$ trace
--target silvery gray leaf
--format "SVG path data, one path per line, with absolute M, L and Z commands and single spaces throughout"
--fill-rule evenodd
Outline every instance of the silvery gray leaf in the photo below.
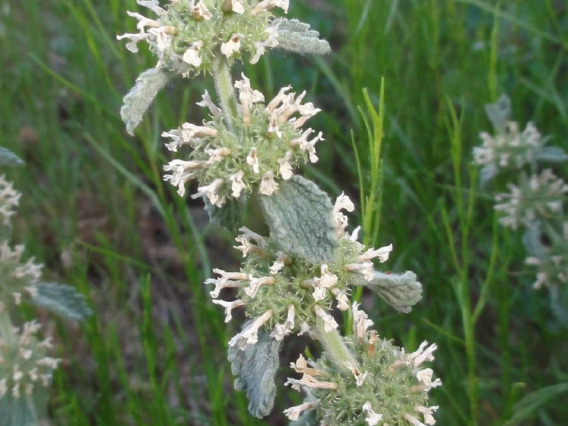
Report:
M 492 104 L 488 104 L 485 106 L 485 110 L 495 129 L 499 133 L 504 133 L 506 130 L 507 122 L 510 121 L 512 113 L 510 98 L 506 95 L 502 95 L 496 103 Z
M 234 383 L 235 390 L 241 390 L 245 392 L 249 400 L 248 410 L 254 417 L 261 418 L 267 416 L 272 410 L 276 393 L 276 388 L 274 380 L 279 364 L 279 352 L 283 341 L 277 341 L 266 332 L 262 330 L 258 332 L 258 342 L 253 345 L 247 345 L 245 349 L 241 350 L 238 346 L 230 346 L 228 352 L 228 359 L 231 364 L 232 373 L 237 377 Z M 248 325 L 245 322 L 243 329 Z
M 170 80 L 174 74 L 163 69 L 159 68 L 152 68 L 145 71 L 137 78 L 134 87 L 123 97 L 123 105 L 120 111 L 121 117 L 126 126 L 127 132 L 131 135 L 133 135 L 134 130 L 142 120 L 142 116 L 151 104 L 157 94 Z
M 319 39 L 319 32 L 310 28 L 309 24 L 300 21 L 296 19 L 291 19 L 281 18 L 276 22 L 277 32 L 278 48 L 302 54 L 316 54 L 321 55 L 329 53 L 331 50 L 329 44 L 326 40 Z
M 416 280 L 416 274 L 408 270 L 404 274 L 386 273 L 375 271 L 374 276 L 372 280 L 363 284 L 375 292 L 387 302 L 393 308 L 400 312 L 407 313 L 411 311 L 411 307 L 415 305 L 422 297 L 422 284 Z M 359 281 L 356 285 L 361 285 Z
M 547 256 L 545 247 L 543 246 L 541 238 L 542 234 L 541 223 L 538 221 L 533 221 L 528 224 L 522 238 L 523 244 L 529 256 L 535 257 L 539 259 L 543 259 Z
M 42 282 L 36 286 L 37 294 L 31 301 L 36 305 L 44 308 L 64 318 L 81 321 L 85 319 L 93 313 L 88 306 L 83 295 L 78 292 L 75 288 L 67 285 Z
M 564 150 L 558 147 L 552 146 L 546 146 L 548 147 L 543 147 L 535 153 L 534 159 L 538 161 L 553 162 L 562 162 L 568 160 L 568 156 L 564 151 Z
M 11 151 L 4 147 L 0 147 L 0 166 L 16 167 L 24 165 L 24 161 Z
M 314 264 L 330 261 L 333 259 L 334 250 L 338 245 L 335 226 L 332 217 L 332 211 L 333 207 L 329 198 L 314 182 L 295 174 L 290 180 L 280 182 L 278 191 L 270 196 L 261 195 L 259 198 L 262 209 L 271 232 L 271 238 L 283 252 L 296 255 Z
M 498 174 L 498 167 L 494 164 L 487 164 L 481 169 L 480 174 L 480 181 L 482 186 L 484 185 L 492 179 Z

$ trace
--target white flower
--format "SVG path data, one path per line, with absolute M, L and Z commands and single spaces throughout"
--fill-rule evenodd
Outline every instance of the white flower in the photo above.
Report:
M 381 421 L 383 416 L 381 414 L 377 414 L 372 408 L 372 404 L 368 401 L 363 404 L 362 410 L 367 414 L 366 421 L 369 426 L 374 426 L 378 425 L 380 421 Z
M 198 192 L 190 196 L 194 199 L 201 197 L 203 198 L 207 197 L 212 204 L 218 207 L 220 207 L 224 204 L 225 200 L 225 196 L 219 193 L 219 189 L 225 185 L 224 180 L 220 178 L 216 178 L 210 184 L 203 186 L 198 187 Z
M 435 417 L 434 419 L 433 414 L 438 408 L 438 406 L 424 407 L 426 406 L 418 406 L 414 408 L 424 416 L 424 423 L 427 425 L 434 425 L 436 422 Z
M 358 387 L 362 386 L 368 374 L 367 372 L 363 373 L 355 366 L 350 362 L 345 360 L 344 365 L 348 368 L 346 369 L 350 370 L 354 377 L 356 381 L 356 386 Z
M 241 106 L 241 114 L 244 124 L 250 124 L 250 110 L 254 103 L 264 101 L 264 95 L 260 92 L 251 88 L 250 84 L 250 80 L 243 74 L 241 73 L 242 79 L 235 82 L 235 86 L 239 91 L 239 102 Z
M 250 60 L 250 64 L 256 64 L 259 60 L 261 56 L 265 53 L 266 48 L 272 48 L 278 46 L 278 39 L 277 28 L 271 26 L 266 28 L 265 32 L 268 38 L 261 42 L 254 42 L 253 44 L 256 50 L 254 56 Z
M 269 11 L 276 7 L 282 8 L 286 14 L 289 6 L 289 0 L 263 0 L 255 6 L 251 11 L 251 14 L 255 15 L 263 11 Z
M 220 49 L 222 54 L 229 58 L 234 54 L 239 52 L 241 47 L 241 41 L 244 37 L 244 35 L 239 33 L 234 33 L 227 42 L 222 43 Z
M 224 7 L 224 10 L 228 12 L 232 11 L 238 14 L 243 14 L 245 10 L 243 4 L 243 0 L 226 0 Z
M 286 151 L 285 156 L 282 158 L 277 159 L 278 165 L 279 163 L 279 168 L 278 172 L 283 180 L 289 180 L 293 175 L 293 169 L 290 163 L 288 162 L 291 160 L 292 152 L 290 151 Z
M 433 353 L 437 348 L 437 344 L 431 344 L 429 347 L 427 341 L 423 341 L 419 347 L 416 351 L 408 355 L 408 360 L 411 361 L 415 368 L 421 364 L 426 361 L 433 361 L 434 359 Z
M 369 319 L 367 314 L 362 310 L 357 309 L 360 305 L 358 303 L 354 302 L 352 306 L 353 322 L 353 332 L 356 338 L 361 341 L 366 341 L 367 329 L 373 325 L 373 321 Z
M 242 272 L 229 272 L 221 270 L 222 269 L 214 268 L 213 272 L 220 275 L 218 279 L 210 278 L 205 281 L 205 284 L 214 284 L 216 288 L 209 293 L 213 299 L 218 298 L 221 290 L 227 288 L 233 288 L 242 287 L 242 281 L 249 281 L 250 279 L 249 274 Z
M 208 108 L 211 114 L 212 115 L 217 117 L 221 116 L 222 111 L 221 110 L 218 106 L 213 103 L 211 98 L 207 90 L 206 89 L 203 95 L 202 96 L 202 101 L 195 103 L 199 106 Z
M 367 261 L 376 257 L 378 257 L 380 263 L 384 262 L 388 260 L 389 255 L 393 248 L 392 244 L 382 247 L 378 249 L 370 249 L 365 252 L 358 257 L 358 260 L 362 262 Z
M 263 176 L 260 184 L 259 191 L 262 194 L 268 196 L 272 195 L 278 189 L 278 185 L 274 179 L 274 175 L 272 171 L 267 171 Z
M 206 8 L 205 4 L 200 0 L 196 3 L 192 4 L 190 4 L 189 9 L 191 10 L 191 14 L 192 18 L 198 21 L 201 20 L 207 20 L 211 19 L 212 15 L 210 11 Z
M 185 52 L 182 57 L 182 60 L 186 63 L 193 66 L 198 67 L 202 64 L 202 59 L 200 53 L 204 45 L 203 41 L 199 41 L 193 42 Z
M 271 336 L 275 338 L 275 340 L 279 341 L 283 340 L 285 336 L 291 333 L 293 329 L 295 324 L 294 320 L 295 316 L 295 308 L 293 304 L 288 306 L 287 318 L 283 324 L 276 324 L 273 331 L 272 330 Z
M 257 151 L 254 147 L 250 149 L 248 154 L 246 158 L 246 162 L 250 165 L 254 173 L 259 173 L 259 163 L 257 155 Z
M 231 196 L 235 198 L 239 198 L 242 192 L 242 191 L 246 189 L 246 185 L 243 180 L 244 175 L 244 171 L 240 169 L 237 173 L 233 174 L 228 178 L 231 182 L 231 192 L 232 190 Z
M 337 329 L 338 325 L 337 323 L 331 315 L 326 313 L 324 309 L 318 305 L 317 305 L 315 306 L 314 307 L 314 311 L 319 318 L 324 322 L 324 331 L 329 332 L 333 330 Z
M 419 370 L 416 374 L 417 379 L 425 385 L 423 389 L 427 391 L 431 389 L 442 385 L 442 381 L 438 378 L 432 382 L 433 371 L 430 367 L 425 369 Z

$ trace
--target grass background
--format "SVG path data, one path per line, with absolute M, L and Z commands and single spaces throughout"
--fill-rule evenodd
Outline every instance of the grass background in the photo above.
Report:
M 480 143 L 478 132 L 492 129 L 482 107 L 506 93 L 511 97 L 515 119 L 522 123 L 531 120 L 556 145 L 568 150 L 568 34 L 568 12 L 565 0 L 333 0 L 292 1 L 289 16 L 306 19 L 330 41 L 335 53 L 321 59 L 269 53 L 256 68 L 246 67 L 250 77 L 270 98 L 282 84 L 308 90 L 310 99 L 325 111 L 312 121 L 312 127 L 324 131 L 327 140 L 319 146 L 320 163 L 304 171 L 334 196 L 345 190 L 355 200 L 370 196 L 373 163 L 367 153 L 372 146 L 365 123 L 372 114 L 365 105 L 364 87 L 376 108 L 384 78 L 384 114 L 382 210 L 352 216 L 352 223 L 365 223 L 368 238 L 375 246 L 393 243 L 395 249 L 386 267 L 394 271 L 414 270 L 424 286 L 424 297 L 410 315 L 399 314 L 363 293 L 363 300 L 380 333 L 413 351 L 424 338 L 439 345 L 433 368 L 445 385 L 432 392 L 433 403 L 439 404 L 438 425 L 502 424 L 513 415 L 515 403 L 533 391 L 568 381 L 568 332 L 554 320 L 545 291 L 532 291 L 533 273 L 522 264 L 525 255 L 519 234 L 498 227 L 490 198 L 492 188 L 479 188 L 477 170 L 471 166 L 471 148 Z M 151 424 L 232 425 L 283 424 L 282 409 L 300 397 L 281 392 L 274 414 L 263 423 L 247 416 L 245 396 L 232 390 L 231 370 L 225 358 L 226 343 L 237 328 L 223 324 L 223 311 L 212 305 L 202 283 L 213 266 L 230 269 L 237 265 L 230 235 L 209 225 L 200 205 L 179 198 L 161 179 L 161 167 L 168 158 L 159 134 L 199 115 L 194 103 L 208 84 L 207 80 L 178 81 L 161 93 L 134 137 L 127 136 L 118 114 L 122 98 L 140 72 L 155 64 L 150 54 L 130 54 L 114 35 L 134 31 L 135 20 L 126 17 L 126 10 L 136 10 L 135 0 L 38 0 L 15 3 L 4 0 L 0 1 L 0 144 L 16 152 L 28 163 L 24 169 L 6 172 L 23 194 L 14 240 L 26 243 L 27 252 L 46 263 L 45 278 L 77 286 L 88 298 L 96 314 L 84 325 L 70 325 L 44 318 L 48 332 L 57 336 L 57 356 L 66 359 L 56 376 L 49 409 L 55 425 L 95 425 Z M 547 425 L 562 424 L 568 412 L 560 397 L 539 406 L 522 424 Z M 291 341 L 282 357 L 301 351 L 305 342 Z

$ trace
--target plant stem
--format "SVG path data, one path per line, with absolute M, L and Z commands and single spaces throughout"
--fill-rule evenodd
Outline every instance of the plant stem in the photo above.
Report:
M 232 130 L 232 117 L 237 116 L 237 105 L 230 70 L 227 60 L 220 54 L 215 56 L 213 63 L 213 70 L 212 72 L 216 90 L 219 98 L 222 111 L 227 126 Z
M 341 370 L 349 372 L 345 364 L 348 361 L 354 368 L 358 368 L 358 364 L 354 357 L 345 344 L 341 335 L 335 329 L 329 332 L 325 331 L 323 321 L 318 318 L 316 325 L 316 329 L 317 339 L 319 340 L 327 354 L 336 366 Z
M 13 330 L 13 326 L 8 312 L 6 310 L 0 313 L 0 335 L 4 341 L 7 346 L 11 346 L 16 344 L 15 339 L 16 341 L 16 335 Z

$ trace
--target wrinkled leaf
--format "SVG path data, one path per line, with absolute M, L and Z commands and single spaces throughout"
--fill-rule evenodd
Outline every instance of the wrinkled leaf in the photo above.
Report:
M 282 341 L 277 341 L 264 331 L 258 331 L 258 342 L 253 345 L 248 345 L 243 351 L 237 346 L 229 346 L 228 359 L 231 364 L 232 373 L 237 377 L 234 383 L 235 390 L 241 390 L 245 392 L 249 400 L 248 410 L 254 417 L 261 418 L 267 416 L 273 408 L 276 391 L 274 380 L 279 364 L 279 352 L 281 347 Z M 245 323 L 243 329 L 248 325 Z
M 356 285 L 365 285 L 376 293 L 382 298 L 392 307 L 400 312 L 406 313 L 410 312 L 412 307 L 422 298 L 422 287 L 421 283 L 417 281 L 415 272 L 407 271 L 403 274 L 391 273 L 386 273 L 375 271 L 373 279 L 369 282 L 362 280 L 353 283 Z
M 0 166 L 17 167 L 24 165 L 24 161 L 11 151 L 4 147 L 0 147 Z
M 43 282 L 36 286 L 37 294 L 32 300 L 33 303 L 50 311 L 64 318 L 81 321 L 92 314 L 91 310 L 88 306 L 83 295 L 78 292 L 74 287 L 60 284 Z
M 230 197 L 223 205 L 222 207 L 218 207 L 210 203 L 208 199 L 205 199 L 205 209 L 209 216 L 210 221 L 215 224 L 221 226 L 235 234 L 242 225 L 242 214 L 240 201 Z
M 319 32 L 310 28 L 309 24 L 300 21 L 296 19 L 291 20 L 284 18 L 279 18 L 277 25 L 278 48 L 302 54 L 316 54 L 321 55 L 329 53 L 331 49 L 327 41 L 319 38 Z
M 157 94 L 170 80 L 173 76 L 173 74 L 165 70 L 158 68 L 152 68 L 145 71 L 137 78 L 134 87 L 123 97 L 123 105 L 120 111 L 121 117 L 126 126 L 127 132 L 131 135 L 133 135 L 134 130 L 142 120 L 142 116 L 151 104 Z
M 334 249 L 338 245 L 335 227 L 332 218 L 332 205 L 328 196 L 316 184 L 301 176 L 295 175 L 290 180 L 281 182 L 278 191 L 270 196 L 260 196 L 259 200 L 267 223 L 271 232 L 271 237 L 283 252 L 296 255 L 314 264 L 332 260 Z
M 568 393 L 568 382 L 559 384 L 540 389 L 527 395 L 514 405 L 513 410 L 513 416 L 508 421 L 503 424 L 503 426 L 514 426 L 524 424 L 529 417 L 533 416 L 540 407 L 542 405 L 552 399 L 564 393 Z
M 512 112 L 510 98 L 506 95 L 502 95 L 496 103 L 492 104 L 488 104 L 485 106 L 485 110 L 495 129 L 499 133 L 503 133 L 506 131 L 507 123 L 511 118 Z

